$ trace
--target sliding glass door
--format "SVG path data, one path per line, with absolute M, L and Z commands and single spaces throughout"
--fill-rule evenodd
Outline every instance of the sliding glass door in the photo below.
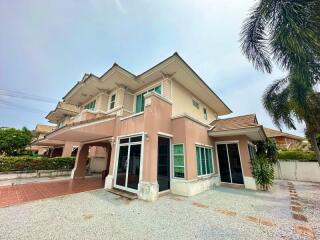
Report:
M 115 187 L 128 191 L 135 192 L 138 190 L 138 186 L 140 174 L 140 165 L 142 150 L 142 136 L 135 136 L 133 137 L 123 138 L 119 140 L 119 144 L 118 157 L 117 165 L 116 178 Z
M 241 165 L 240 155 L 238 145 L 238 143 L 228 143 L 224 144 L 217 144 L 217 148 L 218 158 L 219 163 L 220 177 L 222 182 L 235 183 L 242 184 L 244 183 L 243 179 L 243 175 Z

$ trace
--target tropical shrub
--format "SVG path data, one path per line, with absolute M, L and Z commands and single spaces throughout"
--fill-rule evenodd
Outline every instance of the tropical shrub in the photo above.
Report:
M 75 162 L 75 158 L 71 157 L 59 157 L 51 158 L 43 157 L 21 156 L 15 156 L 17 157 L 9 156 L 4 156 L 0 157 L 0 172 L 19 171 L 23 171 L 46 170 L 69 170 L 73 168 Z
M 272 162 L 270 162 L 266 156 L 262 155 L 258 155 L 257 157 L 252 160 L 252 173 L 255 178 L 258 185 L 262 190 L 266 191 L 270 188 L 273 183 L 274 177 L 274 170 Z
M 314 151 L 304 151 L 293 149 L 294 150 L 288 149 L 283 149 L 278 151 L 278 159 L 285 160 L 291 160 L 308 161 L 316 161 L 316 155 Z

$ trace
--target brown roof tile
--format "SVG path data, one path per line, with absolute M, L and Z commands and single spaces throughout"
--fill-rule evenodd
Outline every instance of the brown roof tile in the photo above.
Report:
M 303 137 L 298 136 L 290 134 L 280 131 L 277 130 L 264 127 L 264 130 L 268 138 L 277 137 L 281 136 L 294 139 L 299 140 L 303 140 Z
M 258 124 L 255 114 L 250 114 L 248 115 L 239 116 L 223 119 L 219 119 L 212 122 L 211 125 L 213 126 L 212 131 L 216 132 L 223 131 L 231 130 L 249 128 L 262 126 Z
M 56 128 L 56 126 L 49 125 L 37 124 L 35 130 L 35 132 L 42 133 L 49 133 L 55 130 Z

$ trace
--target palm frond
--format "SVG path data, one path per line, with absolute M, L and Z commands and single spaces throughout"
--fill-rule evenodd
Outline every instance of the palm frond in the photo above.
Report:
M 269 41 L 268 37 L 268 33 L 266 29 L 268 23 L 264 15 L 264 2 L 260 1 L 251 11 L 250 15 L 246 20 L 243 26 L 240 34 L 241 48 L 243 53 L 249 60 L 253 64 L 256 69 L 270 73 L 272 72 L 272 67 L 270 58 L 270 54 L 268 48 Z
M 275 125 L 280 128 L 282 124 L 283 124 L 289 128 L 295 129 L 291 105 L 290 104 L 290 91 L 288 87 L 289 85 L 289 77 L 277 80 L 266 89 L 263 96 L 263 103 L 265 108 L 268 112 L 272 119 Z

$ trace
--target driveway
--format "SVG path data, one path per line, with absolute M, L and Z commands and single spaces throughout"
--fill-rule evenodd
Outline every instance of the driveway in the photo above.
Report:
M 1 239 L 311 239 L 315 236 L 320 237 L 320 226 L 319 219 L 320 213 L 319 184 L 297 182 L 277 181 L 271 192 L 257 192 L 253 191 L 220 187 L 193 197 L 187 198 L 171 194 L 162 197 L 157 201 L 152 203 L 139 200 L 129 201 L 104 190 L 99 190 L 36 201 L 4 208 L 0 208 L 0 227 Z M 300 218 L 304 216 L 303 220 L 294 219 L 294 214 Z
M 104 182 L 101 178 L 88 178 L 76 180 L 71 179 L 65 180 L 53 180 L 45 182 L 33 182 L 21 184 L 15 184 L 4 186 L 0 186 L 0 207 L 11 205 L 18 204 L 31 201 L 48 198 L 70 194 L 93 190 L 103 188 Z

